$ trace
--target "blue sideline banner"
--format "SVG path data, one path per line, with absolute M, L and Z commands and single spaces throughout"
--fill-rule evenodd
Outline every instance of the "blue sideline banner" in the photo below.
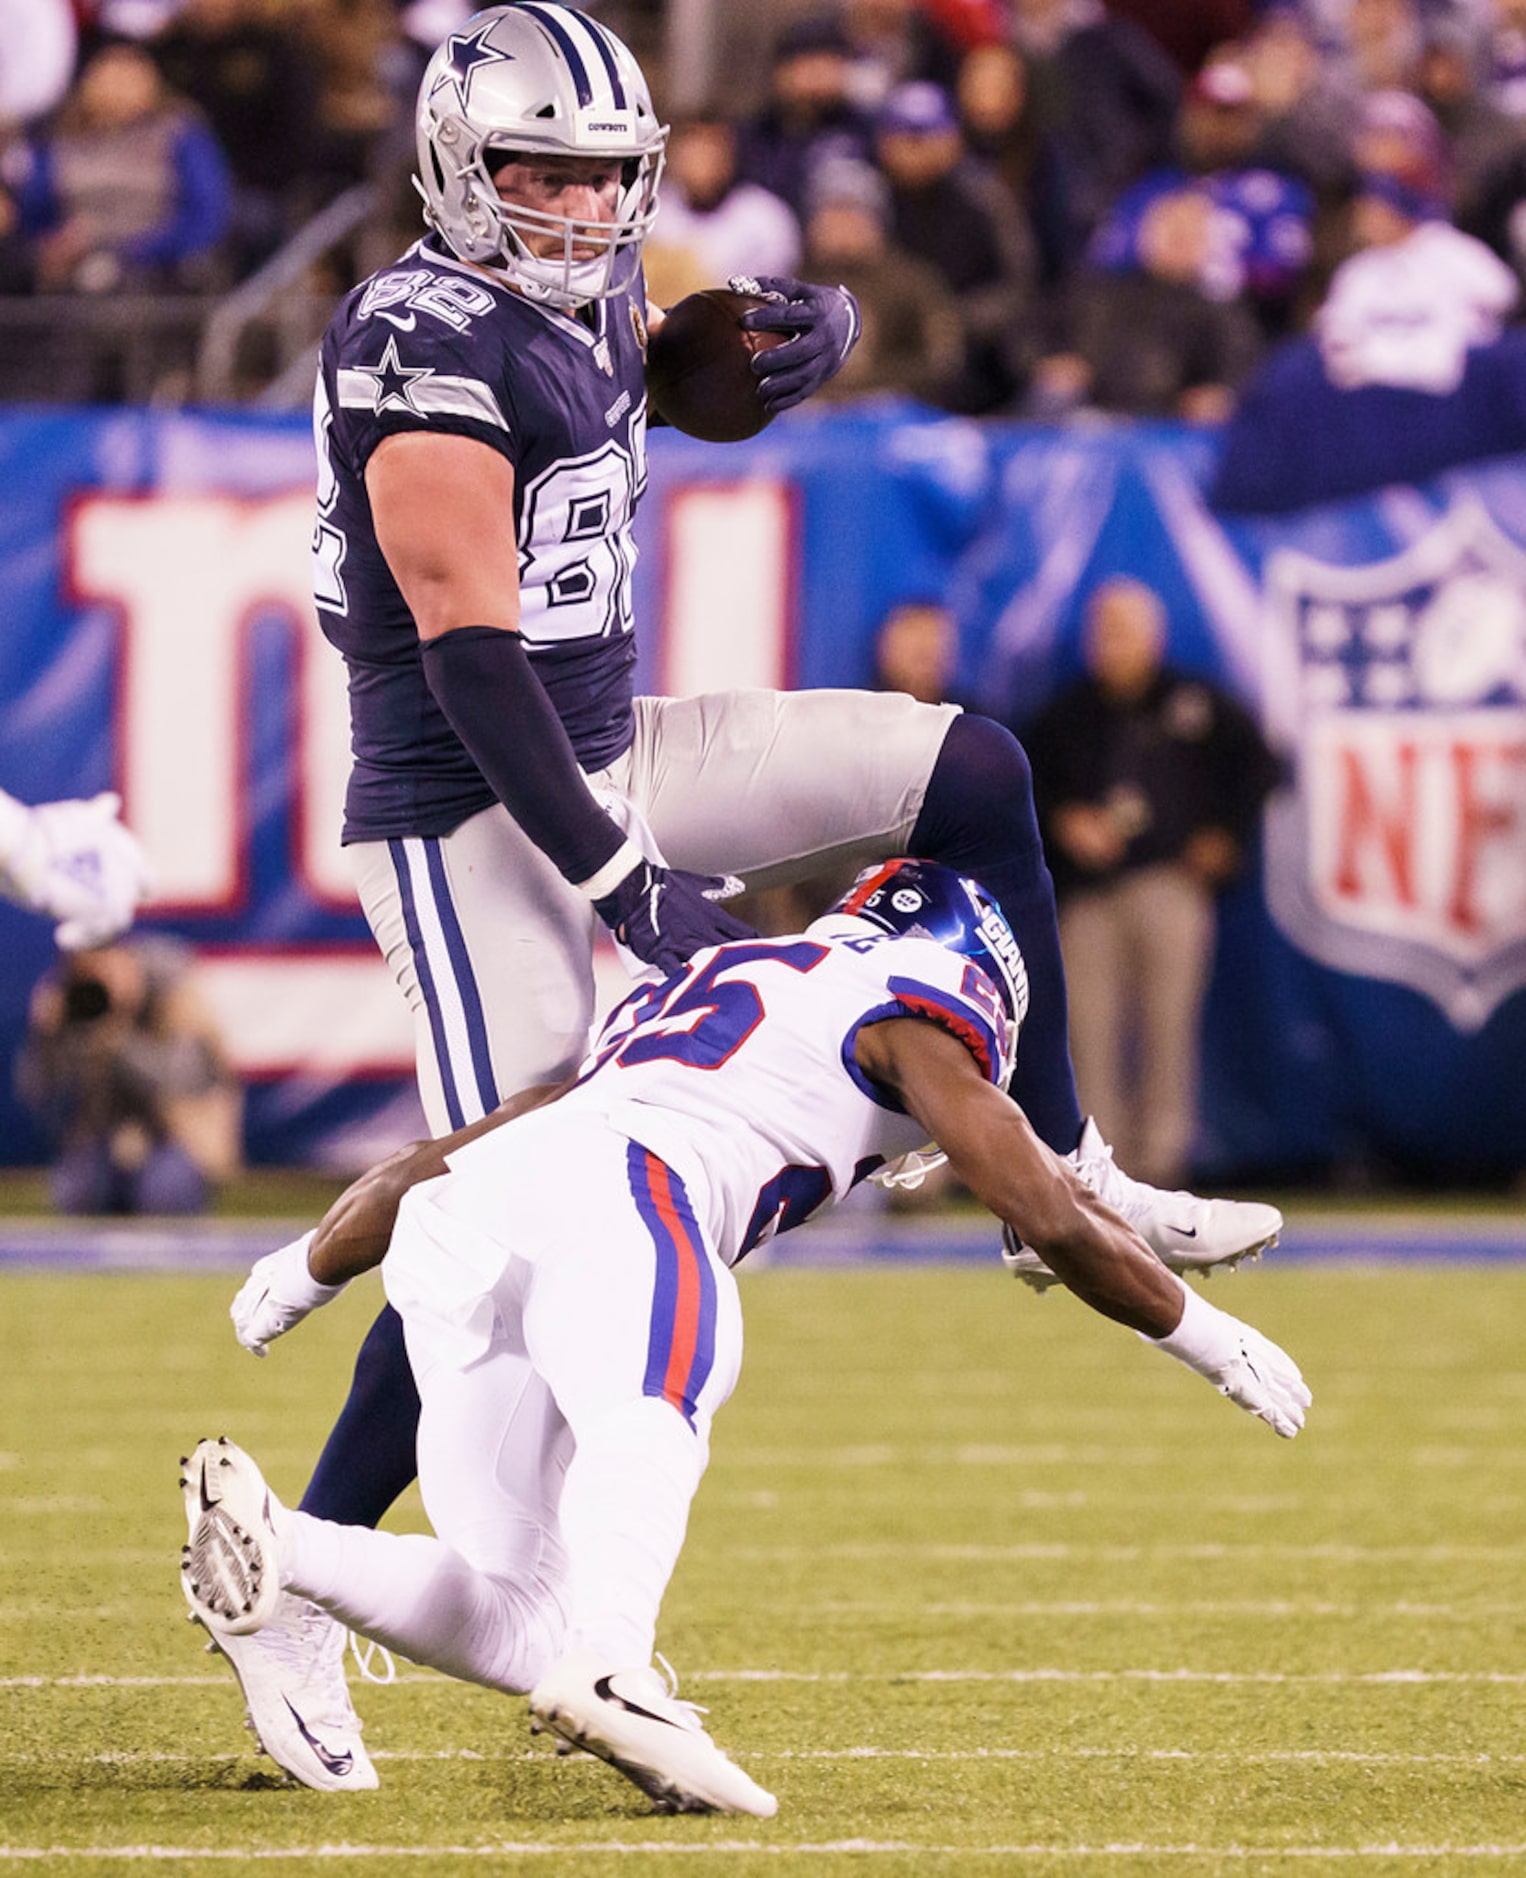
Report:
M 793 413 L 748 445 L 712 446 L 654 432 L 634 580 L 642 687 L 680 693 L 740 684 L 865 684 L 876 623 L 898 599 L 945 596 L 962 624 L 961 691 L 1018 725 L 1078 668 L 1077 624 L 1088 589 L 1116 571 L 1139 574 L 1167 598 L 1176 661 L 1220 679 L 1249 699 L 1292 762 L 1293 785 L 1272 801 L 1253 874 L 1227 898 L 1207 1028 L 1201 1157 L 1207 1172 L 1273 1174 L 1372 1158 L 1444 1177 L 1526 1162 L 1526 477 L 1514 457 L 1374 496 L 1259 520 L 1215 515 L 1206 503 L 1218 440 L 1165 425 L 1043 430 L 890 409 Z M 313 452 L 306 423 L 241 414 L 0 413 L 0 563 L 7 605 L 0 655 L 0 783 L 29 801 L 117 787 L 155 865 L 156 893 L 143 925 L 187 938 L 250 1089 L 248 1144 L 255 1161 L 351 1164 L 419 1123 L 409 1085 L 410 1025 L 359 916 L 337 834 L 347 750 L 343 673 L 317 629 L 308 597 Z M 45 924 L 0 906 L 0 1052 L 15 1054 L 31 986 L 53 956 Z M 6 1087 L 0 1093 L 4 1160 L 35 1161 L 43 1147 Z

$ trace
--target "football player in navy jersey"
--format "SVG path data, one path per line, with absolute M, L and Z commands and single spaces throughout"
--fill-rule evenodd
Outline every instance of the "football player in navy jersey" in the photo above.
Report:
M 429 233 L 343 301 L 324 340 L 314 409 L 319 471 L 314 580 L 320 621 L 348 664 L 354 762 L 343 832 L 369 923 L 415 1016 L 420 1088 L 429 1125 L 440 1134 L 484 1116 L 512 1092 L 568 1074 L 584 1053 L 594 1009 L 592 938 L 601 921 L 636 960 L 666 974 L 703 946 L 747 933 L 721 902 L 739 884 L 762 887 L 896 851 L 922 855 L 981 878 L 1019 938 L 1036 996 L 1013 1089 L 1039 1136 L 1135 1224 L 1155 1253 L 1178 1268 L 1234 1261 L 1276 1240 L 1276 1209 L 1162 1193 L 1126 1178 L 1081 1112 L 1071 1071 L 1054 900 L 1022 747 L 994 721 L 890 693 L 749 691 L 682 699 L 633 696 L 632 516 L 646 479 L 643 348 L 662 312 L 645 302 L 640 250 L 654 214 L 665 139 L 637 62 L 608 28 L 554 0 L 523 0 L 476 14 L 437 50 L 422 77 L 417 114 L 419 181 Z M 362 1346 L 350 1395 L 302 1503 L 311 1514 L 373 1525 L 414 1476 L 418 1404 L 396 1312 L 385 1310 Z M 321 1788 L 375 1784 L 356 1731 L 340 1773 L 321 1763 L 285 1720 L 295 1679 L 345 1717 L 341 1639 L 294 1600 L 253 1639 L 223 1638 L 264 1744 L 296 1777 Z M 835 373 L 858 335 L 857 307 L 838 289 L 767 278 L 749 323 L 787 336 L 754 359 L 765 405 L 782 411 Z M 1030 1247 L 1019 1275 L 1050 1276 Z
M 241 1342 L 260 1350 L 305 1313 L 279 1297 L 321 1280 L 325 1295 L 379 1260 L 421 1390 L 420 1481 L 435 1537 L 391 1535 L 285 1510 L 248 1456 L 225 1440 L 200 1443 L 182 1476 L 189 1533 L 181 1571 L 191 1606 L 213 1635 L 240 1648 L 295 1594 L 412 1660 L 529 1700 L 533 1721 L 611 1762 L 666 1809 L 774 1814 L 776 1800 L 715 1746 L 692 1708 L 651 1667 L 659 1611 L 707 1460 L 711 1422 L 738 1378 L 743 1331 L 733 1267 L 756 1245 L 839 1200 L 862 1180 L 936 1140 L 970 1188 L 1089 1305 L 1161 1346 L 1288 1439 L 1301 1429 L 1310 1395 L 1293 1361 L 1253 1329 L 1215 1309 L 1158 1262 L 1134 1230 L 1038 1139 L 1006 1091 L 1030 1001 L 1023 958 L 1005 919 L 976 883 L 932 862 L 902 859 L 877 866 L 802 936 L 707 947 L 675 975 L 633 994 L 612 1016 L 576 1080 L 558 1094 L 405 1153 L 358 1183 L 302 1245 L 295 1288 L 280 1252 L 260 1262 L 232 1308 Z M 332 1754 L 322 1721 L 300 1718 Z

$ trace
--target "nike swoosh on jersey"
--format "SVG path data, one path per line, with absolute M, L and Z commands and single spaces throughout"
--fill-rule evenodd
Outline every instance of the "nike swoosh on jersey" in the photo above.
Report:
M 632 1714 L 669 1726 L 679 1726 L 669 1718 L 659 1715 L 622 1696 L 612 1688 L 612 1677 L 605 1676 L 596 1680 L 594 1687 L 596 1695 L 601 1699 L 617 1706 Z
M 404 332 L 411 332 L 415 330 L 417 322 L 417 314 L 411 310 L 406 316 L 401 316 L 379 308 L 374 310 L 373 316 L 378 316 L 384 318 Z
M 312 1732 L 289 1698 L 282 1696 L 303 1738 L 309 1745 L 326 1770 L 337 1777 L 342 1777 L 353 1771 L 354 1760 L 353 1752 L 347 1749 L 337 1754 L 328 1749 Z

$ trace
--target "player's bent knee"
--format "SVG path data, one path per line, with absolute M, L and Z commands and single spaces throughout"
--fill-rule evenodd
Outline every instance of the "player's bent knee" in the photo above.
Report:
M 492 1652 L 475 1679 L 506 1694 L 527 1694 L 565 1650 L 569 1615 L 562 1590 L 539 1581 L 514 1581 L 494 1577 L 493 1586 L 498 1612 L 499 1648 Z
M 993 842 L 1026 843 L 1037 836 L 1031 764 L 1021 743 L 1009 729 L 992 719 L 966 712 L 953 721 L 940 749 L 912 837 L 911 852 L 921 857 L 958 865 L 966 860 L 966 849 L 988 849 Z

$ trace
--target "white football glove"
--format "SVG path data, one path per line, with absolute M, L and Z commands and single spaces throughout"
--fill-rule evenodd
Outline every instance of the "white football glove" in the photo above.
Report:
M 71 950 L 103 945 L 130 926 L 136 907 L 149 890 L 148 867 L 138 839 L 119 821 L 120 799 L 108 791 L 88 800 L 67 800 L 30 807 L 0 793 L 0 893 L 59 922 L 55 936 L 60 947 Z
M 1143 1339 L 1185 1364 L 1248 1412 L 1267 1422 L 1278 1435 L 1291 1440 L 1301 1430 L 1312 1397 L 1294 1360 L 1277 1345 L 1250 1326 L 1211 1305 L 1194 1290 L 1183 1285 L 1186 1301 L 1181 1323 L 1168 1337 Z
M 311 1275 L 306 1257 L 315 1232 L 310 1231 L 297 1240 L 258 1260 L 229 1308 L 238 1342 L 255 1356 L 265 1357 L 269 1344 L 296 1325 L 317 1308 L 332 1301 L 345 1287 L 320 1285 Z

